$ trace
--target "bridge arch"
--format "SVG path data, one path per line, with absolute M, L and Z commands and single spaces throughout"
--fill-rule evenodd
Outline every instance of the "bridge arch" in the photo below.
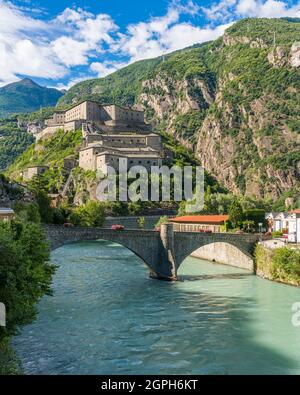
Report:
M 89 241 L 102 241 L 110 243 L 113 243 L 124 248 L 124 249 L 129 251 L 131 252 L 142 261 L 146 268 L 147 267 L 150 271 L 154 269 L 145 261 L 145 260 L 141 255 L 131 248 L 130 248 L 119 242 L 114 241 L 106 238 L 97 238 L 93 239 L 86 239 L 71 241 L 66 241 L 62 243 L 60 244 L 62 245 L 55 245 L 57 246 L 51 248 L 51 251 L 61 248 L 67 245 L 77 244 L 77 243 Z M 100 246 L 99 246 L 100 248 L 102 247 Z
M 254 262 L 253 257 L 248 253 L 246 253 L 231 243 L 225 242 L 211 242 L 213 243 L 206 244 L 198 248 L 192 252 L 189 256 L 200 259 L 218 263 L 239 268 L 247 270 L 254 272 Z M 186 259 L 184 259 L 180 265 L 180 267 L 185 264 Z
M 109 229 L 97 228 L 87 228 L 83 227 L 65 228 L 61 226 L 45 226 L 44 230 L 47 238 L 50 243 L 51 250 L 54 250 L 67 244 L 83 241 L 102 240 L 119 244 L 131 251 L 142 260 L 149 269 L 151 274 L 155 273 L 163 277 L 167 276 L 159 264 L 161 260 L 160 239 L 159 232 L 143 230 L 132 230 L 118 231 Z
M 129 249 L 144 261 L 149 268 L 151 277 L 170 280 L 175 280 L 177 275 L 177 271 L 185 258 L 199 248 L 208 245 L 219 242 L 223 242 L 235 247 L 251 259 L 257 238 L 256 235 L 217 233 L 208 234 L 191 232 L 173 232 L 173 224 L 162 224 L 159 232 L 152 230 L 139 230 L 127 229 L 123 231 L 119 231 L 102 228 L 85 228 L 79 227 L 69 228 L 65 228 L 61 226 L 45 226 L 45 232 L 52 249 L 74 242 L 79 241 L 96 240 L 100 239 L 115 242 Z
M 240 264 L 236 261 L 231 265 L 244 268 L 251 271 L 254 271 L 253 253 L 255 244 L 257 240 L 257 236 L 253 235 L 239 235 L 235 234 L 219 233 L 208 234 L 196 233 L 192 236 L 190 232 L 175 232 L 174 241 L 174 255 L 176 258 L 176 269 L 178 270 L 181 265 L 187 257 L 199 251 L 199 257 L 202 255 L 200 249 L 205 252 L 203 255 L 203 259 L 214 260 L 221 263 L 230 264 L 229 259 L 225 256 L 230 252 L 237 257 L 239 255 L 242 260 Z

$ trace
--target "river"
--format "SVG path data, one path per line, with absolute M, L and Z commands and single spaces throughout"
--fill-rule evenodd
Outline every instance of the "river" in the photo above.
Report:
M 171 283 L 148 279 L 147 269 L 139 258 L 121 246 L 103 241 L 70 244 L 52 252 L 52 262 L 59 266 L 53 280 L 54 297 L 45 296 L 38 305 L 39 314 L 35 322 L 24 327 L 19 335 L 14 338 L 13 344 L 22 362 L 25 374 L 300 374 L 300 328 L 292 325 L 292 304 L 300 301 L 300 290 L 290 286 L 274 283 L 257 277 L 241 269 L 220 265 L 190 257 L 185 260 L 178 273 L 183 281 Z

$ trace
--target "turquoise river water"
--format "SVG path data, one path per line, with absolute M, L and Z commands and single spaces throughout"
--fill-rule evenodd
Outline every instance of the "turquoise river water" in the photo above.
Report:
M 300 374 L 300 328 L 292 325 L 292 304 L 300 301 L 300 289 L 267 281 L 236 268 L 220 265 L 189 257 L 182 265 L 179 271 L 182 281 L 171 283 L 148 279 L 148 271 L 142 261 L 125 248 L 105 241 L 70 244 L 52 253 L 52 261 L 59 266 L 53 280 L 54 297 L 43 297 L 38 306 L 39 313 L 35 322 L 23 328 L 20 335 L 16 336 L 13 343 L 21 360 L 26 374 Z

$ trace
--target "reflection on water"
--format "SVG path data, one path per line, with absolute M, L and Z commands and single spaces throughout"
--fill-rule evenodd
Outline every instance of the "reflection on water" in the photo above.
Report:
M 146 268 L 140 260 L 129 251 L 117 245 L 101 241 L 75 244 L 63 247 L 53 253 L 52 261 L 59 266 L 53 282 L 54 296 L 43 298 L 39 305 L 39 316 L 35 323 L 25 327 L 15 339 L 14 344 L 22 360 L 25 372 L 31 374 L 300 374 L 300 329 L 291 325 L 291 305 L 300 299 L 299 289 L 267 281 L 256 277 L 243 270 L 211 263 L 189 257 L 180 268 L 179 274 L 184 281 L 172 283 L 149 280 Z

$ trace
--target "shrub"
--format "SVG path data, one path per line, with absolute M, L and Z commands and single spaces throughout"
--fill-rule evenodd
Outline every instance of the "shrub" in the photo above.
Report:
M 276 238 L 277 237 L 282 237 L 283 233 L 282 231 L 276 231 L 272 232 L 272 237 Z
M 266 225 L 265 214 L 265 210 L 263 209 L 250 209 L 244 211 L 244 217 L 246 221 L 248 221 L 253 222 L 254 228 L 258 229 L 258 224 L 261 223 L 262 223 L 264 227 Z
M 287 247 L 278 248 L 274 250 L 271 250 L 259 244 L 256 246 L 255 253 L 255 257 L 257 273 L 262 276 L 269 279 L 278 281 L 289 284 L 296 285 L 300 286 L 300 250 Z
M 94 201 L 90 201 L 84 205 L 77 208 L 70 216 L 70 220 L 74 225 L 81 226 L 94 227 L 98 226 L 99 227 L 103 225 L 105 217 L 104 205 L 98 202 Z
M 229 211 L 229 218 L 234 227 L 235 227 L 239 226 L 243 219 L 243 210 L 241 205 L 236 199 L 231 205 Z
M 287 279 L 294 280 L 298 284 L 300 284 L 300 250 L 288 248 L 289 247 L 284 247 L 275 250 L 272 260 L 272 264 L 271 271 L 274 279 L 282 280 Z
M 138 224 L 140 229 L 144 229 L 145 225 L 145 217 L 140 217 L 138 220 Z
M 38 206 L 41 219 L 42 223 L 52 223 L 53 221 L 53 210 L 51 206 L 51 200 L 44 191 L 39 190 L 35 192 L 36 194 L 36 201 Z
M 41 222 L 41 218 L 38 205 L 34 203 L 24 203 L 18 202 L 13 205 L 13 208 L 15 212 L 21 221 L 26 222 L 40 223 Z
M 158 222 L 156 223 L 155 228 L 159 228 L 161 225 L 169 222 L 169 220 L 168 216 L 161 216 Z

